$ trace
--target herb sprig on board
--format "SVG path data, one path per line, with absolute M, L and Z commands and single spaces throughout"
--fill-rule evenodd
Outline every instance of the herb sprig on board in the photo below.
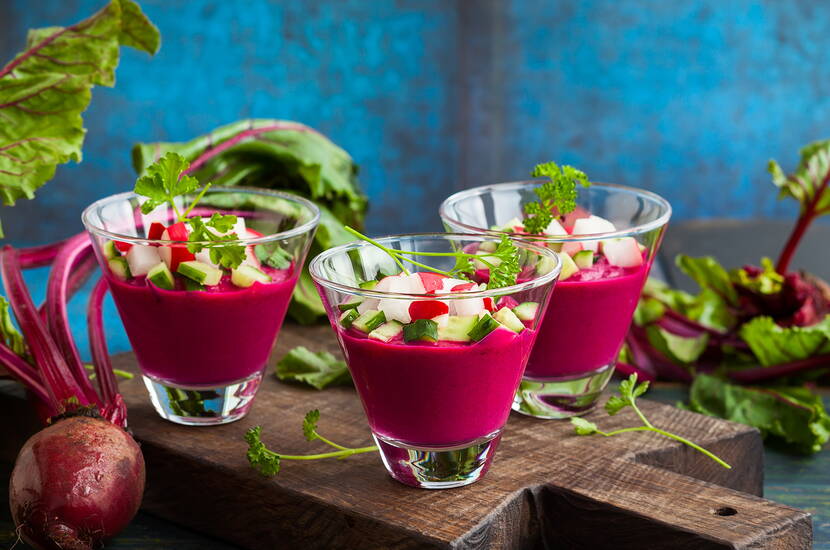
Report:
M 515 244 L 504 234 L 493 252 L 480 251 L 474 254 L 461 251 L 451 252 L 431 252 L 398 250 L 385 246 L 379 242 L 366 236 L 347 225 L 346 230 L 356 237 L 371 244 L 387 253 L 396 263 L 403 273 L 410 274 L 403 262 L 449 277 L 471 279 L 475 272 L 474 260 L 480 262 L 489 270 L 489 282 L 486 286 L 490 289 L 516 285 L 517 277 L 521 270 L 519 263 L 519 251 Z M 412 259 L 410 256 L 445 257 L 453 257 L 457 260 L 455 266 L 449 270 L 442 270 Z
M 210 183 L 204 186 L 183 212 L 176 204 L 176 198 L 195 193 L 201 187 L 197 179 L 186 174 L 190 163 L 178 153 L 169 152 L 148 167 L 145 174 L 137 179 L 134 189 L 135 193 L 146 198 L 141 207 L 142 213 L 148 214 L 160 206 L 167 205 L 172 209 L 178 222 L 187 223 L 190 227 L 187 248 L 190 253 L 198 253 L 207 247 L 210 252 L 211 261 L 226 268 L 233 269 L 239 267 L 245 259 L 245 246 L 238 243 L 231 243 L 241 237 L 234 232 L 229 232 L 237 222 L 236 215 L 223 215 L 215 212 L 207 221 L 200 216 L 188 216 L 211 187 Z
M 576 207 L 577 185 L 588 187 L 592 184 L 585 173 L 569 165 L 559 166 L 553 161 L 536 165 L 531 173 L 532 177 L 546 177 L 550 179 L 535 190 L 535 194 L 539 197 L 539 201 L 525 204 L 524 208 L 525 216 L 523 221 L 525 232 L 533 234 L 542 233 L 556 216 L 562 216 L 573 211 Z

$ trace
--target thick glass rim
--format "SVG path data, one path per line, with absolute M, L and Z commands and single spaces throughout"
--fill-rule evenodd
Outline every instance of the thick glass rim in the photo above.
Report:
M 334 256 L 347 253 L 351 250 L 367 247 L 378 248 L 368 242 L 361 240 L 330 248 L 315 256 L 308 265 L 312 279 L 318 284 L 326 288 L 346 294 L 382 299 L 394 298 L 408 300 L 425 300 L 426 294 L 418 294 L 387 292 L 347 285 L 333 281 L 322 275 L 320 268 L 323 262 Z M 561 272 L 562 263 L 557 253 L 545 247 L 536 246 L 526 240 L 510 237 L 516 246 L 554 260 L 554 268 L 548 273 L 531 280 L 506 287 L 472 291 L 466 291 L 430 296 L 429 299 L 446 300 L 492 297 L 507 295 L 536 288 L 555 280 Z M 460 241 L 475 241 L 482 242 L 493 239 L 490 235 L 458 233 L 409 233 L 373 238 L 373 240 L 386 245 L 395 240 L 409 238 Z
M 655 219 L 632 227 L 611 232 L 585 234 L 551 235 L 544 235 L 528 234 L 494 230 L 467 224 L 452 217 L 449 213 L 449 208 L 456 203 L 473 197 L 485 195 L 493 191 L 507 191 L 531 186 L 536 187 L 547 181 L 541 178 L 537 179 L 492 184 L 466 189 L 453 194 L 443 201 L 439 209 L 440 218 L 452 225 L 463 228 L 476 233 L 482 233 L 490 235 L 499 235 L 506 234 L 520 239 L 558 243 L 572 241 L 587 241 L 626 237 L 643 234 L 666 225 L 671 217 L 672 211 L 670 203 L 658 194 L 638 188 L 615 184 L 601 183 L 592 183 L 591 187 L 578 190 L 588 192 L 592 189 L 602 189 L 620 192 L 645 198 L 655 203 L 663 210 L 662 214 Z
M 226 193 L 238 193 L 276 197 L 298 204 L 308 209 L 311 214 L 310 220 L 296 227 L 282 232 L 265 235 L 258 237 L 248 237 L 234 240 L 222 241 L 222 245 L 235 244 L 253 245 L 291 238 L 312 231 L 318 224 L 321 216 L 319 208 L 311 201 L 303 197 L 285 192 L 242 186 L 212 186 L 208 194 L 215 192 Z M 182 241 L 155 239 L 126 235 L 111 231 L 98 226 L 92 222 L 91 217 L 93 213 L 107 205 L 121 201 L 127 201 L 134 198 L 141 198 L 136 193 L 129 191 L 105 197 L 94 202 L 83 211 L 81 218 L 86 229 L 91 233 L 108 239 L 135 244 L 180 244 L 189 242 L 197 244 L 214 245 L 216 241 Z

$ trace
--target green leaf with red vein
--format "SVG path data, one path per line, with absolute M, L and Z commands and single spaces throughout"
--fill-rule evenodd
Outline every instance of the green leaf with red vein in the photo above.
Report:
M 152 54 L 157 51 L 160 40 L 158 31 L 132 0 L 113 0 L 110 4 L 88 19 L 68 27 L 51 27 L 29 31 L 27 49 L 19 54 L 0 71 L 0 198 L 6 205 L 13 205 L 18 198 L 34 198 L 35 191 L 54 176 L 57 165 L 70 161 L 81 162 L 81 149 L 85 132 L 81 115 L 90 102 L 92 86 L 113 86 L 115 79 L 114 72 L 119 60 L 119 46 L 126 45 Z

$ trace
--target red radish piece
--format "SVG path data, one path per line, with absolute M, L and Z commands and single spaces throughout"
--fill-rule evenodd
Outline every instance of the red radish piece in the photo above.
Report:
M 509 296 L 504 296 L 499 299 L 497 305 L 497 309 L 501 309 L 506 307 L 512 309 L 519 305 L 519 304 L 513 297 Z
M 148 239 L 157 240 L 161 240 L 166 229 L 162 223 L 158 222 L 153 222 L 150 226 L 147 237 Z
M 422 301 L 413 301 L 409 307 L 409 314 L 412 321 L 419 319 L 431 319 L 440 315 L 447 314 L 449 311 L 449 306 L 443 302 L 435 300 L 424 300 Z
M 125 242 L 116 240 L 117 241 L 113 241 L 114 245 L 117 250 L 123 254 L 127 252 L 131 249 L 133 245 L 130 243 Z
M 417 274 L 421 281 L 426 293 L 434 292 L 443 288 L 443 282 L 447 277 L 441 274 L 429 272 L 418 272 Z
M 28 544 L 40 548 L 86 549 L 100 547 L 102 541 L 114 536 L 129 523 L 139 508 L 144 490 L 145 478 L 144 460 L 137 444 L 125 430 L 99 418 L 78 416 L 59 420 L 30 438 L 19 453 L 10 481 L 11 514 L 20 535 Z
M 195 255 L 188 251 L 185 244 L 172 244 L 159 247 L 159 254 L 161 258 L 168 266 L 172 272 L 176 272 L 180 263 L 186 261 L 190 261 L 195 259 Z M 168 227 L 163 233 L 162 240 L 183 242 L 188 240 L 188 233 L 185 225 L 182 221 Z
M 493 300 L 491 297 L 485 297 L 484 299 L 483 297 L 484 308 L 491 312 L 495 311 L 496 308 L 495 308 Z
M 583 244 L 580 242 L 569 241 L 562 244 L 561 251 L 562 252 L 566 253 L 571 256 L 575 255 L 578 252 L 583 250 Z
M 464 283 L 456 285 L 451 288 L 451 292 L 458 292 L 471 290 L 478 285 L 473 282 L 467 282 L 469 283 Z
M 246 229 L 247 235 L 248 233 L 247 238 L 259 238 L 264 236 L 264 234 L 258 231 L 248 228 Z
M 603 241 L 603 253 L 610 264 L 619 267 L 636 267 L 643 264 L 643 254 L 636 240 L 632 237 L 626 237 L 617 239 L 610 239 Z

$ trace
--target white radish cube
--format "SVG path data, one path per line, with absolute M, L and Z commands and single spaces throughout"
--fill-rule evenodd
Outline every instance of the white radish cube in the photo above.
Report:
M 141 276 L 146 275 L 151 268 L 160 263 L 161 260 L 158 248 L 148 245 L 144 245 L 134 244 L 127 253 L 126 258 L 129 265 L 132 276 Z
M 362 303 L 358 305 L 356 309 L 358 313 L 362 314 L 369 310 L 377 310 L 378 308 L 379 300 L 374 298 L 365 298 Z
M 230 232 L 237 234 L 237 238 L 247 238 L 248 236 L 245 219 L 241 216 L 237 216 L 237 220 Z
M 380 280 L 373 290 L 380 292 L 389 292 L 391 288 L 392 283 L 398 276 L 387 276 Z
M 611 232 L 616 231 L 616 228 L 612 222 L 598 216 L 592 215 L 586 218 L 581 218 L 576 220 L 574 225 L 572 234 L 577 235 L 586 235 Z
M 213 262 L 210 257 L 210 252 L 208 248 L 206 248 L 194 254 L 196 260 L 202 262 L 211 266 L 215 268 L 219 266 Z M 171 250 L 167 247 L 165 247 L 168 251 Z M 169 261 L 165 260 L 168 264 L 169 266 Z
M 408 289 L 404 292 L 414 294 L 426 294 L 426 290 L 423 284 L 421 277 L 416 273 L 412 273 L 411 275 L 401 277 L 403 278 Z
M 407 300 L 389 298 L 387 299 L 381 299 L 378 306 L 378 309 L 384 312 L 387 321 L 395 320 L 400 322 L 403 324 L 407 324 L 412 321 L 409 312 L 409 306 L 411 302 Z
M 258 269 L 262 268 L 261 267 L 261 263 L 254 252 L 253 246 L 246 246 L 246 258 L 243 262 L 243 264 L 249 265 Z
M 622 267 L 636 267 L 643 264 L 643 255 L 637 241 L 632 237 L 626 237 L 622 238 L 603 240 L 603 253 L 611 265 Z
M 548 226 L 543 230 L 543 234 L 553 236 L 558 236 L 567 235 L 567 232 L 557 219 L 552 219 Z
M 435 291 L 436 294 L 448 294 L 452 292 L 452 288 L 458 285 L 469 283 L 469 281 L 459 279 L 451 278 L 447 278 L 443 280 L 443 284 L 442 288 Z M 474 290 L 473 288 L 469 290 Z
M 482 312 L 486 311 L 484 306 L 484 302 L 482 298 L 465 298 L 467 299 L 452 300 L 451 303 L 452 312 L 454 315 L 465 316 L 469 316 L 478 315 Z
M 572 257 L 578 252 L 583 250 L 583 243 L 579 242 L 569 241 L 562 244 L 561 251 L 567 254 Z M 595 241 L 590 243 L 595 245 L 596 243 Z

